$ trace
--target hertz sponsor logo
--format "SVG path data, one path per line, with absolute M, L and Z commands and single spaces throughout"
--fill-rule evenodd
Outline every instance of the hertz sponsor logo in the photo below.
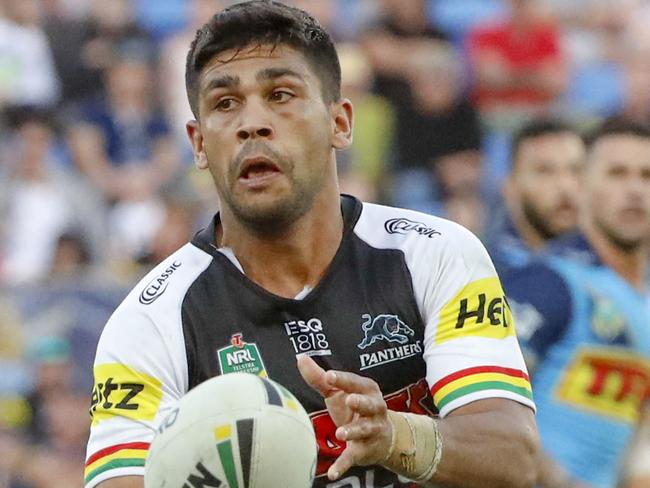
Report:
M 95 382 L 92 394 L 92 401 L 90 410 L 93 426 L 104 420 L 117 416 L 140 420 L 150 421 L 154 420 L 162 398 L 162 389 L 160 381 L 146 374 L 137 371 L 123 364 L 112 363 L 95 366 L 94 371 Z
M 475 336 L 498 339 L 502 339 L 515 334 L 512 315 L 511 311 L 498 278 L 492 277 L 477 280 L 467 285 L 451 300 L 444 306 L 440 313 L 435 342 L 439 344 L 450 340 L 468 336 Z
M 149 305 L 159 298 L 166 290 L 169 284 L 169 279 L 176 270 L 181 267 L 182 263 L 178 261 L 175 261 L 159 275 L 150 281 L 144 288 L 140 295 L 139 300 L 143 305 Z
M 401 346 L 389 348 L 375 352 L 360 354 L 360 359 L 361 365 L 360 370 L 369 369 L 384 364 L 412 357 L 422 353 L 422 346 L 420 341 L 416 341 L 415 343 L 407 344 Z

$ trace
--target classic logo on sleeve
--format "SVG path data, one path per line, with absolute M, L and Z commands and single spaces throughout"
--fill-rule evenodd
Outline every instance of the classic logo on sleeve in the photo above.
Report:
M 441 309 L 435 340 L 436 344 L 463 337 L 475 336 L 498 339 L 502 339 L 515 334 L 513 324 L 512 314 L 498 278 L 493 277 L 476 280 L 467 285 L 451 300 Z
M 112 363 L 95 366 L 94 371 L 95 382 L 92 394 L 92 400 L 90 412 L 93 426 L 114 416 L 125 417 L 137 420 L 152 421 L 155 417 L 162 399 L 162 386 L 159 380 L 148 375 L 137 371 L 123 364 Z

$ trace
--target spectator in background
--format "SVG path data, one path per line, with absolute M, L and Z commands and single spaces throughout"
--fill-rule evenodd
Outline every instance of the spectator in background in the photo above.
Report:
M 622 57 L 625 85 L 623 105 L 620 114 L 623 118 L 643 124 L 650 124 L 650 33 L 645 25 L 646 30 L 635 30 L 631 32 Z
M 155 52 L 155 45 L 151 36 L 137 24 L 133 11 L 134 3 L 128 0 L 90 0 L 89 17 L 79 18 L 76 12 L 78 5 L 67 0 L 50 0 L 44 3 L 47 7 L 46 14 L 45 30 L 50 41 L 58 74 L 62 83 L 62 98 L 63 108 L 70 109 L 95 97 L 103 96 L 105 92 L 104 81 L 104 71 L 114 63 L 116 53 L 130 51 Z
M 72 390 L 73 366 L 70 356 L 70 345 L 65 338 L 56 336 L 47 336 L 34 339 L 28 348 L 27 352 L 29 363 L 34 367 L 34 389 L 28 394 L 27 399 L 31 412 L 31 419 L 26 428 L 27 437 L 34 443 L 46 437 L 48 428 L 46 406 L 48 399 L 63 395 Z
M 560 34 L 555 19 L 543 15 L 540 0 L 509 0 L 511 14 L 509 18 L 497 23 L 479 24 L 470 34 L 468 42 L 470 60 L 474 78 L 473 99 L 487 121 L 500 127 L 534 114 L 546 111 L 567 86 L 567 68 L 560 44 Z
M 187 47 L 193 39 L 197 30 L 202 26 L 205 18 L 209 18 L 214 12 L 223 9 L 225 5 L 225 0 L 190 0 L 189 5 L 189 22 L 187 28 L 166 40 L 162 47 L 159 67 L 160 71 L 160 79 L 165 81 L 159 85 L 161 98 L 164 102 L 162 106 L 168 121 L 173 125 L 172 129 L 178 144 L 186 147 L 189 153 L 191 148 L 187 142 L 186 127 L 186 122 L 193 118 L 186 95 L 184 66 L 187 53 Z
M 48 41 L 40 25 L 40 2 L 36 0 L 0 0 L 0 109 L 17 105 L 26 105 L 44 108 L 50 108 L 58 101 L 60 89 Z
M 44 405 L 46 424 L 46 435 L 30 447 L 30 461 L 24 469 L 25 476 L 29 481 L 31 488 L 74 488 L 83 486 L 84 452 L 89 430 L 87 395 L 68 391 L 60 391 L 57 395 L 49 397 Z
M 501 222 L 495 226 L 488 238 L 488 247 L 499 272 L 503 274 L 509 268 L 523 266 L 552 239 L 575 229 L 578 219 L 579 176 L 585 159 L 585 148 L 581 137 L 572 127 L 561 121 L 553 119 L 535 119 L 522 127 L 515 136 L 512 145 L 511 168 L 503 187 L 503 196 L 505 204 L 505 212 L 500 218 Z
M 368 30 L 361 40 L 375 74 L 375 92 L 384 97 L 392 104 L 395 113 L 394 162 L 395 183 L 393 190 L 393 201 L 396 205 L 431 213 L 440 212 L 440 199 L 449 195 L 440 191 L 438 177 L 450 175 L 448 171 L 437 172 L 438 161 L 454 161 L 452 174 L 480 175 L 480 132 L 477 114 L 464 97 L 463 88 L 462 65 L 444 33 L 428 23 L 427 4 L 424 0 L 411 0 L 404 2 L 393 0 L 384 0 L 381 5 L 383 15 L 376 26 Z M 441 185 L 454 185 L 453 177 Z
M 17 109 L 11 112 L 10 122 L 15 129 L 5 147 L 7 151 L 4 156 L 7 167 L 7 175 L 0 180 L 0 210 L 3 217 L 0 223 L 0 251 L 3 257 L 0 272 L 0 282 L 12 284 L 36 282 L 45 278 L 52 264 L 58 239 L 62 233 L 75 226 L 82 227 L 99 250 L 101 215 L 95 199 L 75 175 L 64 170 L 54 156 L 55 134 L 48 112 L 30 109 Z
M 466 215 L 462 209 L 463 203 L 481 206 L 481 132 L 477 113 L 464 96 L 462 71 L 452 46 L 445 42 L 440 42 L 428 49 L 416 52 L 409 60 L 408 77 L 412 94 L 412 105 L 405 109 L 406 117 L 397 141 L 397 152 L 405 166 L 398 169 L 396 197 L 406 205 L 435 213 L 438 199 L 442 202 L 444 211 L 450 218 L 449 210 L 459 210 L 454 217 Z M 430 203 L 410 205 L 405 198 L 412 198 L 413 193 L 400 187 L 400 170 L 420 169 L 422 176 L 421 182 L 429 185 Z M 475 231 L 480 231 L 481 222 L 461 219 Z M 446 203 L 454 200 L 454 204 L 448 207 Z
M 91 251 L 87 239 L 79 232 L 68 231 L 62 234 L 58 238 L 49 274 L 49 279 L 56 282 L 78 279 L 87 271 L 92 262 Z
M 395 142 L 399 141 L 403 135 L 407 135 L 410 128 L 409 119 L 413 111 L 414 100 L 409 77 L 412 70 L 411 57 L 435 49 L 441 40 L 446 40 L 445 33 L 428 24 L 426 0 L 381 0 L 381 15 L 377 22 L 368 28 L 361 38 L 361 43 L 374 74 L 374 92 L 389 101 L 395 110 Z M 404 154 L 396 154 L 396 168 L 414 164 Z
M 520 268 L 516 272 L 502 275 L 536 394 L 538 428 L 546 454 L 540 457 L 538 484 L 544 488 L 588 486 L 610 488 L 615 485 L 620 466 L 650 389 L 650 316 L 648 312 L 650 294 L 645 281 L 648 265 L 648 234 L 650 230 L 650 129 L 634 123 L 610 120 L 598 128 L 589 139 L 583 175 L 584 196 L 578 233 L 564 237 L 548 247 L 553 256 Z
M 74 159 L 78 167 L 112 205 L 109 215 L 110 254 L 114 258 L 130 261 L 138 259 L 161 224 L 164 217 L 164 209 L 159 197 L 159 189 L 169 182 L 179 167 L 179 151 L 165 118 L 159 108 L 155 90 L 155 69 L 147 51 L 128 51 L 115 53 L 114 63 L 106 71 L 107 98 L 98 100 L 84 107 L 82 119 L 70 128 L 69 139 Z
M 393 111 L 387 100 L 371 92 L 371 86 L 373 73 L 365 53 L 356 43 L 347 43 L 337 46 L 342 74 L 342 96 L 350 99 L 354 104 L 356 125 L 354 129 L 354 139 L 351 149 L 341 153 L 337 161 L 341 192 L 352 194 L 365 201 L 386 200 L 388 188 L 386 182 L 390 160 L 390 151 L 394 142 L 394 128 Z

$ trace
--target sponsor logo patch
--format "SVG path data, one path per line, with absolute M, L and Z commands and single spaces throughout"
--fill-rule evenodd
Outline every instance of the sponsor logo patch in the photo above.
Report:
M 451 340 L 469 336 L 476 336 L 497 339 L 502 339 L 515 334 L 512 313 L 498 278 L 492 277 L 477 280 L 467 285 L 452 299 L 444 306 L 440 313 L 438 326 L 434 343 L 439 344 Z
M 139 297 L 139 302 L 144 305 L 149 305 L 159 298 L 166 290 L 169 284 L 169 279 L 176 270 L 182 266 L 182 262 L 175 261 L 169 266 L 163 272 L 149 282 L 142 291 Z
M 630 423 L 636 422 L 642 403 L 650 396 L 650 361 L 626 349 L 620 348 L 585 348 L 578 351 L 555 392 L 556 399 L 575 407 Z
M 379 341 L 384 347 L 387 343 L 397 345 L 377 351 L 367 352 L 360 354 L 360 371 L 388 363 L 408 358 L 422 353 L 422 341 L 410 342 L 415 335 L 413 330 L 396 315 L 392 314 L 381 314 L 373 317 L 369 314 L 362 314 L 364 339 L 356 346 L 363 351 Z
M 284 322 L 285 331 L 294 349 L 296 355 L 303 354 L 310 356 L 324 356 L 332 354 L 328 340 L 324 330 L 322 321 L 317 318 L 312 318 L 308 320 L 296 320 Z
M 406 234 L 409 232 L 414 232 L 422 236 L 432 238 L 437 235 L 442 235 L 439 231 L 429 227 L 425 224 L 420 222 L 414 221 L 404 218 L 396 218 L 385 221 L 384 227 L 387 233 L 392 234 Z
M 221 373 L 224 374 L 235 372 L 244 372 L 254 374 L 263 377 L 268 377 L 263 361 L 256 343 L 248 343 L 243 340 L 241 332 L 231 335 L 231 345 L 218 349 L 217 354 Z
M 384 340 L 392 343 L 405 344 L 409 341 L 409 337 L 413 337 L 414 331 L 400 319 L 397 315 L 385 314 L 378 315 L 373 319 L 370 314 L 363 314 L 362 318 L 366 321 L 361 325 L 365 335 L 363 340 L 359 343 L 357 347 L 362 350 L 370 346 L 378 340 Z
M 162 398 L 162 391 L 161 382 L 153 377 L 135 370 L 123 364 L 111 363 L 94 366 L 94 372 L 95 383 L 92 394 L 92 398 L 90 411 L 93 425 L 116 416 L 125 417 L 136 420 L 153 421 L 156 415 Z
M 413 343 L 401 346 L 384 349 L 376 352 L 364 353 L 360 355 L 360 370 L 364 370 L 392 362 L 401 360 L 422 354 L 422 345 L 420 340 Z

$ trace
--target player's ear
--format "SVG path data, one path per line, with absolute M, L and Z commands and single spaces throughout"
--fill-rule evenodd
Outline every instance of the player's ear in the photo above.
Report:
M 331 104 L 331 113 L 333 126 L 332 143 L 333 148 L 341 150 L 351 146 L 353 139 L 353 107 L 351 101 L 347 99 L 342 99 Z
M 203 136 L 201 130 L 200 123 L 195 120 L 191 120 L 186 125 L 186 130 L 192 146 L 195 164 L 198 169 L 208 169 L 208 164 L 207 157 L 205 151 L 203 141 Z

